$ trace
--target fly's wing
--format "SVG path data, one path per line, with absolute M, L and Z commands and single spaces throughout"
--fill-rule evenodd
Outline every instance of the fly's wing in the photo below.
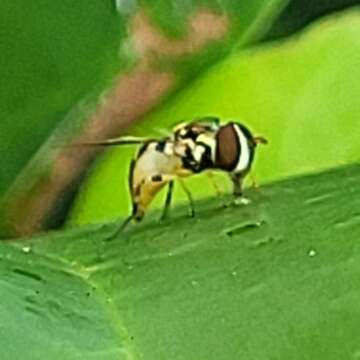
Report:
M 172 136 L 172 131 L 167 128 L 161 127 L 153 127 L 152 129 L 157 135 L 158 133 L 160 137 L 164 138 L 168 138 Z
M 214 131 L 218 129 L 220 125 L 220 118 L 215 116 L 209 116 L 211 115 L 207 116 L 199 117 L 193 119 L 192 123 L 199 126 L 204 128 L 204 130 L 211 131 L 211 130 Z
M 178 122 L 172 125 L 173 132 L 180 128 L 182 128 L 185 126 L 197 125 L 202 126 L 206 128 L 210 128 L 214 129 L 220 126 L 220 118 L 215 116 L 207 115 L 209 116 L 204 116 L 196 117 L 188 121 L 186 121 Z
M 80 142 L 73 145 L 76 146 L 109 146 L 128 145 L 136 145 L 143 144 L 154 141 L 157 141 L 157 139 L 153 138 L 137 137 L 129 136 L 125 136 L 123 137 L 115 138 L 102 140 L 94 141 L 90 141 Z

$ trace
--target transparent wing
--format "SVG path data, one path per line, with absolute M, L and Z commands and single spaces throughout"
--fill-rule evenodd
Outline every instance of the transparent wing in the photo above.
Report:
M 114 138 L 102 140 L 91 141 L 87 141 L 74 144 L 76 146 L 109 146 L 128 145 L 132 145 L 143 144 L 147 142 L 158 141 L 158 139 L 152 138 L 140 137 L 128 136 L 124 136 L 122 137 Z

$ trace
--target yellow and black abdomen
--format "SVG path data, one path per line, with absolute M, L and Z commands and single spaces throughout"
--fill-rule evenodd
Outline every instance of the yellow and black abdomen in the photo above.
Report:
M 133 206 L 133 217 L 138 220 L 141 220 L 146 210 L 158 192 L 170 181 L 181 175 L 182 167 L 181 159 L 173 154 L 172 150 L 165 148 L 173 145 L 166 142 L 164 146 L 159 146 L 159 142 L 151 142 L 146 144 L 145 144 L 140 148 L 137 159 L 133 161 L 130 168 L 129 183 Z

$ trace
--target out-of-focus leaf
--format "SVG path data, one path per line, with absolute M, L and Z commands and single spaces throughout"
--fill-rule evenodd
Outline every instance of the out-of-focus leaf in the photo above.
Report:
M 358 240 L 360 235 L 360 165 L 354 165 L 318 175 L 285 181 L 250 192 L 252 205 L 220 209 L 215 201 L 201 202 L 196 219 L 185 218 L 186 207 L 178 208 L 172 215 L 172 219 L 160 225 L 152 218 L 145 220 L 145 224 L 135 225 L 112 242 L 103 241 L 114 229 L 112 225 L 57 233 L 26 241 L 0 244 L 0 294 L 0 346 L 2 359 L 95 359 L 195 360 L 274 359 L 292 359 L 345 360 L 358 357 L 359 351 L 360 244 Z
M 158 128 L 169 129 L 174 122 L 208 114 L 220 116 L 224 120 L 233 119 L 243 121 L 256 132 L 264 135 L 269 139 L 270 145 L 259 149 L 254 171 L 261 183 L 271 180 L 359 160 L 360 148 L 360 129 L 358 125 L 360 114 L 360 104 L 357 97 L 360 92 L 360 18 L 359 7 L 340 16 L 335 16 L 320 22 L 294 38 L 282 43 L 275 43 L 237 53 L 215 67 L 164 107 L 147 118 L 133 132 L 142 135 L 159 134 Z M 73 211 L 72 223 L 97 222 L 127 214 L 130 208 L 127 186 L 128 164 L 135 149 L 116 149 L 106 154 L 85 185 Z M 200 178 L 188 181 L 194 192 L 199 196 L 212 194 L 207 181 Z M 178 192 L 175 198 L 184 199 L 182 193 Z
M 339 11 L 352 6 L 360 4 L 358 0 L 319 0 L 315 1 L 309 0 L 291 0 L 281 15 L 275 22 L 262 40 L 270 41 L 268 40 L 288 36 L 316 19 L 333 12 Z
M 110 1 L 69 0 L 55 1 L 29 1 L 14 0 L 0 2 L 0 75 L 1 79 L 0 94 L 0 199 L 19 173 L 60 122 L 75 108 L 83 102 L 96 99 L 105 86 L 107 86 L 119 69 L 120 61 L 118 57 L 121 36 L 124 36 L 124 28 L 121 24 L 119 15 Z

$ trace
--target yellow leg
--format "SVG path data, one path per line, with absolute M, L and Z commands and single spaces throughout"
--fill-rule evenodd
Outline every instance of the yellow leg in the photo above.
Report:
M 187 196 L 189 201 L 190 211 L 190 216 L 193 217 L 195 216 L 194 203 L 191 193 L 181 178 L 174 175 L 160 174 L 162 175 L 156 175 L 151 177 L 151 181 L 156 181 L 169 182 L 174 181 L 176 178 Z
M 249 175 L 251 183 L 251 186 L 254 188 L 258 188 L 259 186 L 255 176 L 253 173 L 250 173 Z
M 174 186 L 174 182 L 175 181 L 171 180 L 168 185 L 168 190 L 167 192 L 163 210 L 162 214 L 160 219 L 161 221 L 166 219 L 171 205 L 173 190 Z
M 183 190 L 187 196 L 189 201 L 190 211 L 190 216 L 193 217 L 195 216 L 195 212 L 194 201 L 191 193 L 187 187 L 184 182 L 181 178 L 178 178 L 178 180 Z
M 224 194 L 224 189 L 218 185 L 214 176 L 213 172 L 209 171 L 207 171 L 206 174 L 212 185 L 216 193 L 216 194 L 220 199 Z

